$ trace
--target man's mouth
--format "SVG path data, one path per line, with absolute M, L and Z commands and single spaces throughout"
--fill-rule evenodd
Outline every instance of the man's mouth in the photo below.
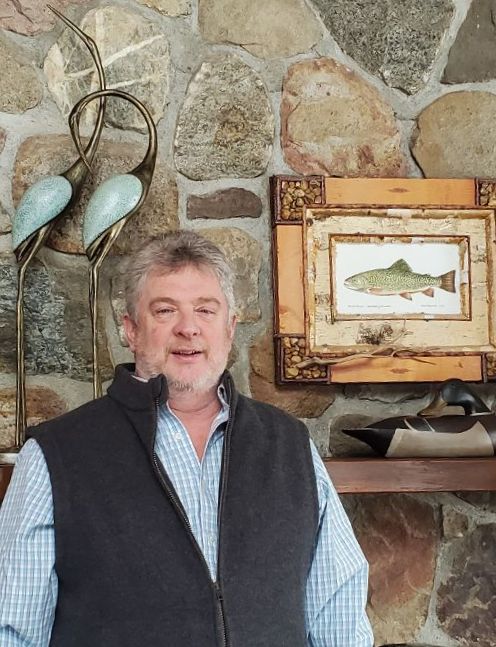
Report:
M 197 355 L 202 353 L 203 352 L 199 350 L 185 349 L 179 349 L 171 351 L 171 354 L 175 355 L 184 356 L 192 356 Z

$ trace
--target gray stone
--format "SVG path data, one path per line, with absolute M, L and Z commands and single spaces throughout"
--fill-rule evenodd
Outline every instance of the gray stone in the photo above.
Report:
M 420 628 L 424 625 L 427 616 L 433 584 L 439 540 L 437 516 L 430 505 L 405 495 L 372 495 L 359 498 L 350 514 L 353 527 L 370 566 L 368 615 L 373 626 L 376 644 L 413 641 Z
M 0 40 L 0 67 L 2 71 L 2 88 L 0 94 L 0 112 L 15 113 L 22 113 L 31 108 L 35 107 L 41 100 L 43 91 L 34 68 L 24 60 L 22 56 L 13 45 Z M 3 146 L 3 140 L 0 146 L 0 151 Z
M 422 88 L 431 70 L 438 53 L 442 39 L 450 24 L 454 9 L 451 0 L 431 0 L 427 3 L 420 0 L 373 0 L 353 2 L 351 7 L 349 0 L 312 0 L 333 37 L 345 52 L 373 75 L 379 75 L 389 86 L 398 88 L 408 93 L 414 93 Z
M 88 12 L 81 23 L 81 28 L 97 42 L 105 71 L 108 88 L 117 87 L 133 95 L 144 103 L 156 123 L 163 117 L 169 98 L 170 66 L 169 44 L 164 34 L 157 25 L 142 17 L 139 13 L 115 6 L 109 6 Z M 98 89 L 98 81 L 95 66 L 85 46 L 68 27 L 49 51 L 44 64 L 44 69 L 50 91 L 65 118 L 76 102 L 89 92 Z M 120 99 L 110 98 L 106 110 L 106 122 L 122 129 L 130 128 L 144 130 L 146 125 L 141 114 L 132 104 Z M 90 125 L 99 103 L 95 100 L 88 108 L 81 120 L 81 126 Z
M 240 229 L 232 228 L 205 229 L 197 231 L 214 243 L 224 252 L 235 275 L 235 283 L 234 288 L 236 304 L 236 310 L 239 322 L 254 322 L 260 318 L 260 311 L 258 287 L 258 280 L 261 264 L 261 252 L 259 243 L 248 234 Z
M 364 443 L 343 433 L 344 429 L 360 428 L 366 426 L 372 422 L 370 416 L 358 414 L 345 414 L 332 417 L 329 429 L 329 444 L 332 455 L 336 457 L 357 456 L 374 456 L 375 452 L 368 446 Z
M 174 17 L 188 15 L 191 13 L 191 0 L 138 0 L 144 5 L 155 10 L 164 15 Z
M 35 261 L 28 270 L 25 293 L 25 330 L 26 372 L 33 374 L 58 374 L 75 379 L 91 380 L 92 360 L 91 332 L 88 311 L 87 273 L 85 264 L 76 263 L 74 269 L 62 271 L 54 268 L 47 268 Z M 15 309 L 17 286 L 17 268 L 4 256 L 0 265 L 0 371 L 13 374 L 16 370 L 16 336 Z M 104 332 L 100 324 L 100 352 L 102 375 L 106 380 L 112 375 L 112 369 Z
M 347 68 L 333 59 L 322 58 L 302 61 L 291 66 L 284 80 L 281 110 L 281 141 L 285 159 L 294 170 L 302 174 L 315 174 L 357 176 L 404 176 L 406 167 L 406 161 L 401 151 L 401 135 L 392 109 L 373 87 Z
M 188 196 L 187 205 L 187 217 L 190 219 L 200 218 L 213 219 L 223 219 L 237 217 L 259 217 L 262 212 L 262 204 L 260 198 L 250 191 L 240 188 L 231 188 L 204 195 Z
M 492 513 L 496 513 L 496 492 L 460 492 L 456 493 L 457 497 L 469 503 L 479 510 Z
M 316 426 L 309 425 L 310 429 L 309 430 L 311 439 L 314 443 L 319 454 L 322 458 L 326 458 L 331 456 L 329 444 L 329 430 L 325 424 L 321 424 L 317 423 Z
M 126 312 L 126 306 L 124 292 L 124 287 L 121 273 L 115 273 L 112 279 L 111 286 L 111 303 L 113 316 L 115 325 L 118 332 L 119 340 L 123 347 L 128 347 L 128 344 L 122 321 L 123 317 Z
M 356 398 L 360 400 L 365 400 L 376 401 L 391 404 L 397 404 L 409 402 L 412 400 L 424 398 L 429 392 L 429 386 L 425 384 L 410 384 L 406 385 L 402 384 L 365 384 L 361 385 L 347 385 L 345 388 L 345 395 L 350 398 Z M 423 407 L 417 402 L 414 406 L 419 410 Z
M 445 83 L 483 82 L 496 78 L 496 27 L 494 22 L 495 4 L 494 0 L 474 0 L 470 6 L 465 20 L 458 32 L 457 37 L 449 52 L 449 56 L 442 80 Z
M 0 11 L 0 28 L 21 34 L 32 36 L 41 32 L 50 31 L 58 20 L 48 8 L 46 3 L 39 0 L 2 0 Z M 54 0 L 53 5 L 62 12 L 68 4 L 88 4 L 91 0 Z
M 238 57 L 231 55 L 214 55 L 202 64 L 190 83 L 178 118 L 175 141 L 175 160 L 178 170 L 188 177 L 195 180 L 214 179 L 222 177 L 255 177 L 264 172 L 271 154 L 274 132 L 274 120 L 268 95 L 260 77 Z
M 428 106 L 419 116 L 417 130 L 413 138 L 412 152 L 426 177 L 496 177 L 496 159 L 494 152 L 496 145 L 496 132 L 492 127 L 496 114 L 496 96 L 490 92 L 464 91 L 446 94 Z
M 321 39 L 322 31 L 318 21 L 303 0 L 252 0 L 248 3 L 244 0 L 199 0 L 199 24 L 202 34 L 206 40 L 215 43 L 223 43 L 240 45 L 254 55 L 263 58 L 289 57 L 309 50 Z
M 77 202 L 72 209 L 55 227 L 49 240 L 49 245 L 59 251 L 70 253 L 84 253 L 81 238 L 81 232 L 84 210 L 91 195 L 99 184 L 105 179 L 115 174 L 128 172 L 140 162 L 146 149 L 146 142 L 134 143 L 117 143 L 103 140 L 100 145 L 99 152 L 94 165 L 94 176 L 88 178 Z M 149 194 L 143 206 L 125 226 L 112 249 L 113 254 L 129 253 L 151 236 L 177 229 L 178 225 L 177 204 L 177 189 L 174 175 L 159 158 L 156 168 Z M 19 148 L 16 160 L 13 184 L 13 197 L 16 205 L 28 187 L 41 177 L 62 172 L 68 168 L 75 159 L 74 147 L 69 136 L 45 136 L 28 138 Z
M 443 509 L 443 535 L 445 539 L 461 538 L 466 534 L 468 527 L 468 518 L 465 514 L 461 513 L 454 509 L 444 506 Z
M 496 597 L 494 593 L 494 584 L 496 576 L 496 544 L 494 540 L 496 529 L 496 523 L 478 526 L 473 532 L 462 539 L 453 541 L 451 552 L 451 566 L 449 575 L 439 587 L 437 595 L 437 614 L 441 628 L 462 647 L 494 647 L 494 620 L 496 616 Z

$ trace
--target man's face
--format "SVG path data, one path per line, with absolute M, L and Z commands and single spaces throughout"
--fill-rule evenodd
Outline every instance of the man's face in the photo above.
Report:
M 137 304 L 136 323 L 127 314 L 124 318 L 124 325 L 129 344 L 135 355 L 137 375 L 147 378 L 163 373 L 166 377 L 171 391 L 206 391 L 216 386 L 220 376 L 225 369 L 234 334 L 235 318 L 228 315 L 228 306 L 217 277 L 211 269 L 186 266 L 173 273 L 165 275 L 152 273 L 146 279 Z

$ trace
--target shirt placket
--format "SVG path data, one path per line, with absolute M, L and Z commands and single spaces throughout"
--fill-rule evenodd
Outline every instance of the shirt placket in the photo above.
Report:
M 216 452 L 220 448 L 216 445 L 222 441 L 221 432 L 215 431 L 210 437 L 206 447 L 203 459 L 200 463 L 200 487 L 199 510 L 199 518 L 202 542 L 201 547 L 210 570 L 212 579 L 216 579 L 217 557 L 217 546 L 218 542 L 217 529 L 218 477 L 218 470 L 216 458 Z
M 217 559 L 217 512 L 223 433 L 220 426 L 229 416 L 225 405 L 213 422 L 202 460 L 200 461 L 185 427 L 169 408 L 162 410 L 161 420 L 159 424 L 158 445 L 157 449 L 163 456 L 163 462 L 179 497 L 190 523 L 193 534 L 207 562 L 212 578 L 216 579 Z

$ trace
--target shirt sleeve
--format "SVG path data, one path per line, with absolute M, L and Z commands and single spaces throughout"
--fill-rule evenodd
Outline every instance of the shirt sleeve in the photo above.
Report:
M 351 525 L 314 443 L 310 441 L 316 477 L 319 502 L 319 527 L 314 556 L 307 582 L 306 595 L 306 614 L 308 642 L 311 647 L 373 647 L 373 638 L 371 627 L 365 611 L 367 599 L 368 575 L 368 565 L 355 537 Z
M 54 567 L 55 561 L 52 490 L 48 471 L 42 451 L 37 442 L 31 438 L 18 455 L 11 482 L 0 510 L 0 646 L 5 647 L 48 647 L 57 601 L 58 583 Z

